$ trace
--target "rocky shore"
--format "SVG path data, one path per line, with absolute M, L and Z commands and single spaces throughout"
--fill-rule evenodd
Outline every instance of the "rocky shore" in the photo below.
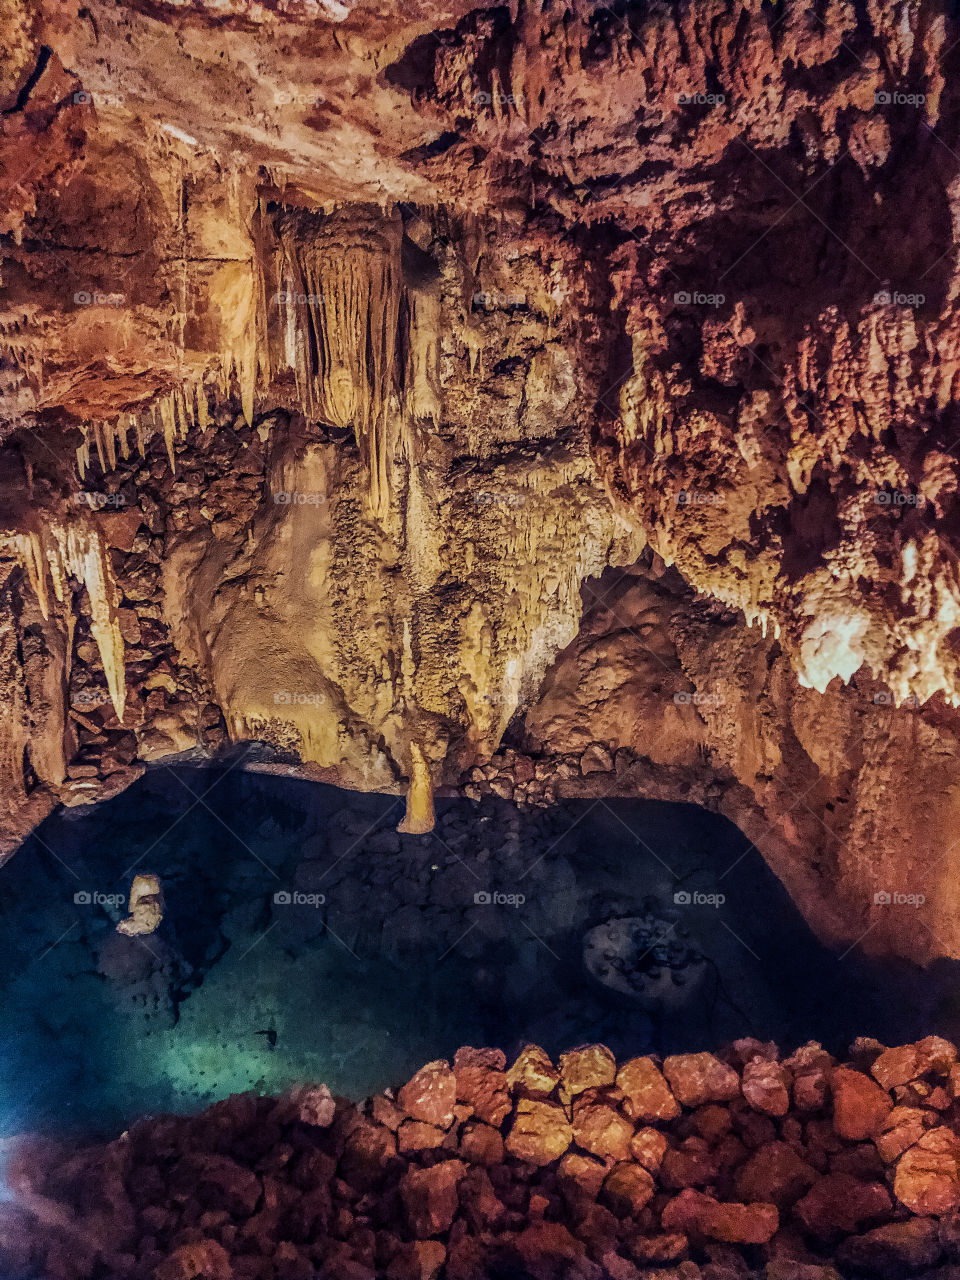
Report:
M 749 1275 L 781 1280 L 960 1275 L 960 1063 L 955 1045 L 934 1036 L 895 1049 L 860 1039 L 841 1063 L 814 1042 L 783 1058 L 774 1044 L 742 1039 L 724 1050 L 618 1062 L 603 1044 L 574 1048 L 554 1063 L 540 1047 L 528 1044 L 509 1067 L 500 1050 L 461 1048 L 452 1061 L 429 1062 L 404 1085 L 357 1104 L 306 1085 L 276 1100 L 240 1094 L 196 1116 L 145 1118 L 112 1143 L 78 1149 L 26 1137 L 11 1145 L 0 1207 L 0 1273 L 8 1280 L 308 1280 L 319 1275 L 351 1280 L 485 1280 L 490 1277 L 734 1280 Z

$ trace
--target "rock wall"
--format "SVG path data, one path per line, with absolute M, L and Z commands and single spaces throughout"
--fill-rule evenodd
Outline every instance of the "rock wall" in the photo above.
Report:
M 645 1275 L 686 1280 L 836 1280 L 840 1274 L 896 1280 L 912 1275 L 948 1278 L 956 1274 L 960 1199 L 959 1066 L 953 1044 L 931 1037 L 899 1048 L 859 1040 L 842 1065 L 812 1041 L 783 1059 L 775 1045 L 743 1039 L 718 1056 L 705 1052 L 618 1062 L 603 1044 L 575 1048 L 553 1063 L 541 1047 L 527 1044 L 509 1068 L 501 1050 L 461 1048 L 452 1062 L 430 1062 L 403 1086 L 356 1105 L 319 1086 L 303 1086 L 279 1100 L 240 1094 L 193 1118 L 147 1118 L 110 1144 L 71 1150 L 34 1139 L 16 1141 L 8 1155 L 8 1203 L 0 1203 L 0 1259 L 12 1280 L 90 1280 L 93 1276 L 189 1280 L 305 1280 L 318 1272 L 362 1280 L 477 1280 L 500 1275 L 537 1280 L 636 1280 Z
M 0 774 L 6 851 L 56 802 L 84 803 L 123 785 L 152 759 L 264 737 L 288 760 L 350 785 L 411 791 L 410 829 L 429 826 L 431 788 L 459 785 L 505 742 L 564 785 L 576 760 L 580 787 L 697 797 L 723 808 L 757 843 L 824 937 L 926 957 L 959 954 L 951 834 L 957 818 L 956 315 L 957 26 L 939 0 L 649 2 L 616 12 L 583 4 L 380 8 L 361 3 L 3 3 L 0 85 L 0 609 L 3 621 Z M 640 768 L 580 769 L 589 745 Z

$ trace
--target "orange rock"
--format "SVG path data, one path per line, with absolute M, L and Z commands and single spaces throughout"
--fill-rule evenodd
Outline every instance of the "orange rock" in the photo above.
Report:
M 703 1053 L 670 1056 L 664 1061 L 663 1071 L 676 1098 L 685 1106 L 698 1107 L 705 1103 L 730 1101 L 740 1095 L 740 1078 L 734 1070 L 711 1054 Z
M 762 1201 L 774 1203 L 782 1209 L 797 1201 L 817 1180 L 817 1172 L 784 1142 L 775 1141 L 763 1145 L 755 1151 L 737 1173 L 735 1184 L 736 1193 L 743 1201 Z
M 600 1197 L 603 1203 L 619 1217 L 635 1216 L 651 1200 L 655 1189 L 652 1177 L 646 1170 L 634 1163 L 625 1162 L 615 1165 L 603 1181 Z
M 631 1154 L 633 1158 L 651 1172 L 655 1173 L 659 1169 L 668 1146 L 666 1137 L 658 1130 L 651 1128 L 644 1128 L 635 1132 L 631 1139 Z
M 444 1130 L 418 1120 L 406 1120 L 401 1124 L 397 1133 L 397 1147 L 399 1152 L 406 1152 L 439 1148 L 443 1143 L 446 1135 Z
M 567 1150 L 572 1140 L 573 1131 L 564 1111 L 558 1104 L 521 1098 L 518 1102 L 513 1124 L 505 1143 L 505 1151 L 513 1157 L 537 1166 L 542 1166 L 560 1158 Z
M 893 1101 L 883 1089 L 866 1075 L 848 1068 L 838 1067 L 830 1072 L 830 1081 L 833 1097 L 833 1124 L 835 1132 L 841 1137 L 853 1141 L 857 1141 L 870 1138 L 881 1129 L 883 1122 L 893 1107 Z
M 503 1139 L 499 1130 L 483 1122 L 474 1122 L 465 1126 L 460 1139 L 460 1154 L 471 1163 L 487 1166 L 502 1164 L 504 1153 Z
M 574 1104 L 572 1124 L 574 1140 L 579 1147 L 598 1157 L 610 1157 L 616 1160 L 626 1160 L 630 1155 L 630 1146 L 634 1126 L 609 1104 L 591 1103 Z
M 920 1056 L 915 1046 L 911 1045 L 887 1050 L 878 1057 L 870 1068 L 872 1075 L 884 1090 L 889 1090 L 898 1085 L 903 1085 L 914 1079 L 921 1073 Z
M 546 1095 L 552 1093 L 559 1082 L 560 1074 L 544 1050 L 536 1045 L 528 1045 L 523 1048 L 515 1061 L 507 1072 L 507 1081 L 511 1090 L 533 1095 Z
M 561 1096 L 568 1101 L 585 1090 L 614 1084 L 617 1072 L 616 1062 L 613 1054 L 606 1046 L 595 1044 L 581 1047 L 560 1056 L 560 1068 Z
M 681 1109 L 661 1072 L 650 1057 L 637 1057 L 624 1064 L 616 1075 L 616 1084 L 624 1093 L 623 1108 L 626 1115 L 636 1121 L 671 1120 L 680 1115 Z
M 459 1207 L 458 1184 L 467 1168 L 461 1160 L 448 1160 L 424 1169 L 411 1167 L 406 1170 L 400 1181 L 400 1191 L 410 1229 L 414 1236 L 422 1239 L 440 1234 L 449 1228 Z
M 702 1138 L 688 1138 L 677 1148 L 667 1150 L 664 1156 L 660 1173 L 660 1179 L 665 1187 L 676 1190 L 691 1186 L 704 1186 L 716 1180 L 718 1170 L 707 1143 Z
M 778 1231 L 779 1215 L 775 1205 L 763 1203 L 721 1203 L 698 1191 L 689 1188 L 679 1193 L 664 1209 L 661 1216 L 661 1225 L 666 1230 L 733 1243 L 761 1244 L 766 1242 Z
M 457 1099 L 457 1084 L 448 1062 L 439 1059 L 423 1066 L 400 1091 L 398 1097 L 399 1107 L 411 1118 L 445 1129 L 451 1126 L 455 1117 L 454 1109 Z
M 806 1229 L 815 1236 L 826 1239 L 838 1234 L 854 1232 L 868 1222 L 881 1219 L 890 1213 L 892 1202 L 886 1187 L 877 1182 L 864 1182 L 847 1173 L 832 1173 L 816 1181 L 811 1189 L 795 1207 L 795 1213 Z
M 505 1120 L 511 1109 L 511 1104 L 505 1071 L 506 1057 L 499 1049 L 477 1049 L 468 1047 L 459 1049 L 454 1056 L 453 1071 L 456 1080 L 457 1100 L 468 1104 L 477 1118 L 498 1127 Z
M 927 1131 L 901 1158 L 897 1166 L 894 1184 L 894 1193 L 905 1206 L 917 1214 L 945 1214 L 955 1212 L 960 1206 L 960 1139 L 948 1128 L 942 1126 Z
M 562 1159 L 558 1168 L 558 1177 L 568 1190 L 571 1186 L 591 1199 L 596 1198 L 607 1173 L 606 1164 L 591 1157 L 569 1151 Z

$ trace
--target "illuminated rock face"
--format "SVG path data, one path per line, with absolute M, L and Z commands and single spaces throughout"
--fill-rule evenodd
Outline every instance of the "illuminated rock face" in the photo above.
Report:
M 54 4 L 1 0 L 0 262 L 0 610 L 0 752 L 8 848 L 58 799 L 77 804 L 124 785 L 147 760 L 259 737 L 348 785 L 409 791 L 409 829 L 429 825 L 431 789 L 488 760 L 509 727 L 550 762 L 594 743 L 648 760 L 632 785 L 693 793 L 743 822 L 823 935 L 919 954 L 960 954 L 949 846 L 955 819 L 960 580 L 956 566 L 956 183 L 955 28 L 932 0 L 861 6 L 839 0 L 822 16 L 801 0 L 650 5 L 624 21 L 595 6 L 492 8 L 410 2 L 400 16 L 369 3 Z M 611 567 L 635 565 L 647 544 L 656 553 L 616 605 L 581 626 L 581 586 Z M 919 929 L 901 927 L 875 894 L 923 895 Z

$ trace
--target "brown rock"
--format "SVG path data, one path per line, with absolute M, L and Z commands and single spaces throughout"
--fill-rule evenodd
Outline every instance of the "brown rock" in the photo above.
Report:
M 483 1168 L 475 1167 L 468 1170 L 460 1181 L 458 1191 L 460 1204 L 471 1230 L 479 1234 L 502 1220 L 506 1211 L 504 1205 L 497 1196 L 488 1173 Z
M 362 1192 L 372 1188 L 383 1180 L 388 1162 L 396 1155 L 397 1149 L 396 1137 L 392 1132 L 383 1127 L 364 1120 L 351 1131 L 347 1139 L 343 1156 L 340 1163 L 340 1178 Z
M 701 1138 L 691 1138 L 685 1140 L 678 1148 L 668 1150 L 664 1156 L 659 1177 L 665 1187 L 676 1190 L 692 1186 L 706 1186 L 716 1179 L 718 1170 L 707 1143 Z
M 766 1242 L 778 1231 L 779 1215 L 775 1205 L 760 1203 L 745 1204 L 718 1202 L 691 1188 L 679 1193 L 664 1209 L 661 1216 L 662 1227 L 666 1230 L 733 1243 L 761 1244 Z
M 449 1228 L 459 1207 L 458 1184 L 467 1168 L 461 1160 L 448 1160 L 427 1168 L 407 1168 L 400 1181 L 400 1191 L 411 1233 L 421 1239 L 441 1234 Z
M 795 1207 L 795 1213 L 806 1229 L 817 1238 L 828 1239 L 835 1234 L 855 1232 L 871 1220 L 875 1221 L 889 1215 L 892 1205 L 889 1193 L 882 1184 L 875 1182 L 864 1183 L 847 1173 L 828 1174 L 819 1180 Z
M 501 1164 L 504 1156 L 504 1144 L 500 1131 L 485 1123 L 475 1122 L 465 1126 L 460 1139 L 460 1154 L 471 1163 L 487 1166 Z
M 398 1097 L 399 1107 L 411 1118 L 446 1130 L 454 1121 L 454 1109 L 457 1098 L 457 1081 L 448 1063 L 441 1059 L 423 1066 L 400 1091 Z
M 649 1236 L 638 1233 L 627 1240 L 627 1248 L 633 1258 L 640 1263 L 647 1265 L 674 1262 L 684 1257 L 688 1248 L 688 1238 L 682 1233 L 668 1233 Z
M 631 1139 L 631 1154 L 633 1158 L 651 1172 L 655 1173 L 659 1169 L 668 1146 L 666 1137 L 658 1130 L 651 1128 L 643 1128 L 635 1132 Z
M 504 1054 L 500 1050 L 488 1049 L 460 1048 L 454 1056 L 453 1071 L 456 1080 L 457 1100 L 470 1105 L 476 1118 L 498 1127 L 505 1120 L 511 1109 L 511 1105 L 505 1068 L 506 1062 Z
M 735 1185 L 737 1197 L 745 1201 L 762 1201 L 774 1203 L 781 1209 L 788 1207 L 801 1197 L 817 1181 L 817 1172 L 784 1142 L 774 1141 L 763 1145 L 753 1153 L 737 1174 Z
M 406 1152 L 433 1149 L 440 1147 L 443 1143 L 446 1135 L 444 1130 L 417 1120 L 406 1120 L 400 1125 L 397 1135 L 397 1148 L 399 1152 Z
M 555 1276 L 578 1276 L 576 1266 L 586 1258 L 586 1246 L 578 1240 L 561 1223 L 539 1222 L 529 1226 L 514 1238 L 513 1245 L 528 1273 L 537 1280 Z
M 913 1212 L 921 1215 L 954 1213 L 960 1206 L 960 1139 L 950 1129 L 941 1126 L 927 1131 L 901 1158 L 897 1166 L 894 1184 L 894 1192 L 898 1199 Z
M 830 1072 L 830 1081 L 833 1097 L 833 1123 L 835 1132 L 842 1138 L 855 1141 L 871 1138 L 880 1130 L 886 1117 L 893 1107 L 893 1101 L 883 1089 L 867 1076 L 848 1068 L 838 1067 Z
M 663 1075 L 652 1059 L 648 1057 L 637 1057 L 624 1064 L 616 1075 L 616 1084 L 624 1093 L 623 1108 L 626 1115 L 636 1121 L 671 1120 L 680 1115 L 681 1109 Z
M 601 1201 L 618 1217 L 636 1216 L 650 1200 L 654 1193 L 654 1183 L 652 1177 L 646 1170 L 635 1164 L 624 1162 L 614 1166 L 604 1180 L 600 1194 Z
M 934 1265 L 940 1259 L 941 1249 L 937 1220 L 930 1218 L 916 1218 L 908 1221 L 891 1223 L 874 1229 L 862 1235 L 849 1238 L 840 1244 L 836 1257 L 840 1263 L 857 1271 L 865 1271 L 885 1277 L 896 1277 Z
M 903 1085 L 914 1079 L 921 1073 L 920 1056 L 914 1044 L 887 1050 L 876 1059 L 870 1069 L 873 1076 L 884 1090 L 889 1090 L 898 1085 Z
M 710 1104 L 696 1110 L 690 1119 L 697 1133 L 711 1143 L 715 1143 L 731 1131 L 733 1121 L 729 1107 L 715 1104 Z
M 589 1199 L 595 1199 L 607 1173 L 607 1165 L 591 1157 L 569 1151 L 562 1159 L 558 1168 L 558 1178 L 567 1189 L 572 1188 L 581 1193 Z
M 615 1160 L 627 1160 L 630 1155 L 630 1146 L 634 1126 L 611 1106 L 600 1103 L 588 1103 L 574 1106 L 572 1125 L 574 1142 L 582 1149 L 601 1158 L 609 1157 Z
M 507 1080 L 509 1088 L 514 1091 L 534 1095 L 546 1095 L 552 1093 L 559 1082 L 560 1074 L 544 1050 L 537 1045 L 527 1045 L 522 1050 L 516 1060 L 507 1072 Z
M 742 1092 L 748 1103 L 757 1111 L 773 1116 L 783 1116 L 787 1113 L 790 1103 L 789 1087 L 790 1083 L 790 1076 L 784 1067 L 778 1063 L 761 1057 L 755 1057 L 744 1065 L 742 1081 Z
M 698 1107 L 705 1103 L 730 1101 L 740 1095 L 740 1079 L 736 1072 L 711 1054 L 703 1053 L 670 1056 L 664 1061 L 663 1072 L 676 1098 L 685 1106 Z
M 562 1108 L 556 1104 L 521 1098 L 518 1102 L 513 1124 L 505 1143 L 506 1152 L 513 1157 L 537 1166 L 542 1166 L 560 1158 L 566 1151 L 572 1141 L 573 1131 Z
M 560 1068 L 561 1096 L 568 1101 L 586 1090 L 614 1084 L 617 1072 L 615 1057 L 606 1046 L 595 1044 L 578 1048 L 560 1056 Z

